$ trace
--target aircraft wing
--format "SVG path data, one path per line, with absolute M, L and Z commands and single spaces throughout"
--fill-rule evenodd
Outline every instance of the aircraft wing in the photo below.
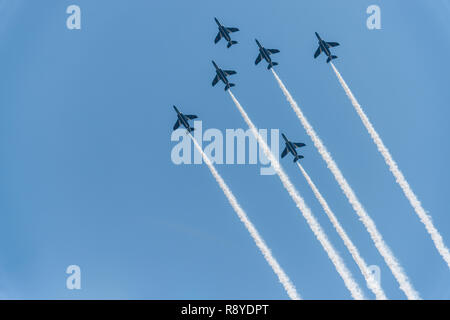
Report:
M 186 115 L 184 116 L 190 120 L 198 118 L 196 115 Z
M 288 151 L 287 147 L 285 147 L 281 155 L 282 159 L 283 158 L 287 155 Z
M 296 148 L 299 148 L 305 146 L 305 144 L 303 143 L 293 143 Z
M 217 43 L 221 38 L 222 37 L 220 31 L 219 31 L 214 41 L 214 43 Z
M 339 43 L 335 42 L 327 42 L 327 44 L 331 47 L 339 46 Z
M 219 79 L 218 75 L 216 75 L 213 80 L 212 82 L 212 86 L 215 86 L 219 80 Z
M 174 125 L 173 130 L 177 130 L 179 127 L 181 123 L 180 120 L 177 120 L 175 124 Z
M 235 32 L 239 31 L 239 29 L 237 28 L 231 27 L 227 27 L 226 29 L 227 31 L 232 33 Z
M 277 49 L 268 49 L 268 51 L 272 54 L 278 53 L 281 52 Z
M 223 72 L 227 75 L 231 75 L 236 74 L 236 71 L 230 70 L 223 70 Z
M 256 59 L 255 61 L 255 65 L 256 65 L 262 60 L 262 56 L 263 55 L 259 54 Z
M 320 46 L 319 46 L 314 55 L 314 58 L 317 58 L 319 56 L 322 51 Z

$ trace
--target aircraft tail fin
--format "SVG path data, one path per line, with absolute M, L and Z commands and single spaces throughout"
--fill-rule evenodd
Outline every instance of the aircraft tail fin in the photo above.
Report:
M 234 83 L 228 83 L 225 87 L 224 91 L 225 89 L 225 91 L 231 88 L 232 87 L 236 86 L 235 85 Z
M 301 155 L 298 155 L 294 157 L 293 161 L 294 163 L 298 161 L 300 159 L 305 158 Z
M 233 44 L 237 44 L 239 42 L 235 41 L 232 41 L 227 44 L 227 48 L 230 48 Z
M 272 62 L 272 63 L 268 65 L 267 69 L 269 69 L 269 70 L 273 67 L 279 64 L 276 62 Z
M 338 57 L 334 55 L 330 55 L 332 56 L 327 58 L 327 63 L 328 63 L 332 60 L 338 58 Z

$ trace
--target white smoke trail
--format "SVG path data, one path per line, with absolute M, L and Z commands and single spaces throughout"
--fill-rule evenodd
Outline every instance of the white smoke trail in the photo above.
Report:
M 313 182 L 310 177 L 298 161 L 297 163 L 298 167 L 307 181 L 313 192 L 339 235 L 355 261 L 362 273 L 367 283 L 368 288 L 372 290 L 375 295 L 377 300 L 386 300 L 387 298 L 379 282 L 374 278 L 369 269 L 366 263 L 360 254 L 358 250 L 349 237 L 330 208 L 328 204 L 319 191 L 316 186 Z
M 291 282 L 289 278 L 273 256 L 270 250 L 244 211 L 231 191 L 210 160 L 204 152 L 201 147 L 189 132 L 189 135 L 197 149 L 201 154 L 205 163 L 206 163 L 214 177 L 238 216 L 245 226 L 266 260 L 273 270 L 289 296 L 293 300 L 299 300 L 301 299 L 295 287 Z
M 339 81 L 366 128 L 381 154 L 384 158 L 387 165 L 407 198 L 422 222 L 425 226 L 427 231 L 430 235 L 437 249 L 450 269 L 450 250 L 446 247 L 442 237 L 439 232 L 434 226 L 431 217 L 426 212 L 415 194 L 412 190 L 409 184 L 398 167 L 392 156 L 361 107 L 335 66 L 332 62 L 331 65 Z
M 274 70 L 272 68 L 272 72 L 285 96 L 308 134 L 330 170 L 334 176 L 338 184 L 369 233 L 376 247 L 382 256 L 396 279 L 400 283 L 400 288 L 406 295 L 408 299 L 420 299 L 419 295 L 413 287 L 404 271 L 379 232 L 374 222 L 365 210 L 335 162 L 319 137 L 302 112 L 298 105 Z
M 262 148 L 265 155 L 270 161 L 272 166 L 277 173 L 284 186 L 300 211 L 301 211 L 311 229 L 327 253 L 354 299 L 360 300 L 365 299 L 362 291 L 356 282 L 339 255 L 329 241 L 326 235 L 308 207 L 305 203 L 303 198 L 299 194 L 282 168 L 276 157 L 272 153 L 264 139 L 263 139 L 243 108 L 230 90 L 227 90 L 236 106 L 255 137 Z

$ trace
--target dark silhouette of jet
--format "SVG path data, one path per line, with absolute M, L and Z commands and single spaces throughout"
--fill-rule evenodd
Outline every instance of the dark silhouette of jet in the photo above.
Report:
M 182 125 L 186 128 L 189 133 L 195 130 L 191 127 L 188 121 L 189 120 L 195 119 L 198 117 L 195 115 L 185 115 L 179 111 L 176 107 L 177 106 L 173 106 L 177 114 L 177 118 L 178 118 L 173 128 L 173 130 L 176 130 L 177 129 Z
M 299 148 L 305 146 L 305 144 L 303 143 L 294 143 L 288 140 L 284 134 L 283 133 L 281 134 L 285 142 L 285 148 L 282 153 L 281 156 L 283 158 L 290 152 L 294 157 L 293 161 L 294 163 L 300 159 L 305 158 L 301 155 L 298 155 L 296 149 L 297 148 Z
M 216 70 L 216 75 L 213 80 L 212 82 L 212 86 L 215 86 L 220 79 L 225 85 L 224 91 L 225 89 L 225 91 L 229 89 L 234 86 L 236 85 L 234 84 L 229 82 L 227 78 L 227 76 L 231 75 L 236 74 L 236 71 L 230 70 L 221 70 L 213 60 L 212 63 L 214 66 Z
M 337 56 L 331 54 L 330 49 L 329 51 L 330 47 L 340 46 L 339 45 L 339 43 L 335 42 L 327 42 L 321 39 L 321 38 L 317 32 L 315 32 L 316 37 L 317 37 L 319 42 L 319 46 L 314 55 L 314 58 L 316 58 L 321 54 L 319 53 L 324 52 L 327 56 L 327 63 L 328 63 L 332 60 L 338 58 Z
M 272 62 L 270 55 L 273 54 L 280 52 L 278 49 L 267 49 L 262 46 L 256 38 L 255 40 L 259 48 L 259 54 L 256 59 L 255 61 L 255 65 L 256 65 L 264 58 L 268 63 L 267 69 L 271 69 L 274 66 L 279 64 L 276 62 Z
M 214 41 L 216 43 L 221 40 L 222 36 L 228 42 L 227 47 L 228 48 L 230 48 L 233 44 L 237 44 L 238 42 L 236 41 L 232 41 L 230 36 L 229 33 L 231 33 L 239 31 L 239 29 L 238 28 L 230 27 L 225 27 L 216 19 L 218 18 L 214 18 L 214 19 L 218 26 L 219 31 Z

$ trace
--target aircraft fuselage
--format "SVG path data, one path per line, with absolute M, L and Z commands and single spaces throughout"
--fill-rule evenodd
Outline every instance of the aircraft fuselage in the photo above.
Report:
M 325 52 L 325 53 L 329 58 L 331 55 L 331 51 L 330 53 L 329 48 L 327 44 L 322 40 L 321 39 L 320 45 L 323 52 Z
M 297 152 L 295 148 L 292 144 L 291 142 L 287 142 L 286 145 L 290 153 L 294 155 L 295 156 L 297 156 Z
M 221 25 L 219 21 L 215 18 L 215 22 L 217 23 L 219 30 L 220 33 L 222 37 L 223 37 L 228 41 L 226 42 L 231 42 L 231 37 L 230 37 L 228 32 L 225 27 Z
M 231 38 L 228 33 L 223 26 L 220 26 L 219 29 L 220 32 L 223 37 L 229 42 L 231 41 Z
M 220 80 L 226 84 L 228 84 L 228 80 L 226 76 L 222 70 L 216 66 L 215 65 L 216 69 L 216 73 L 218 76 Z
M 331 53 L 329 49 L 329 45 L 323 40 L 321 38 L 318 34 L 317 32 L 315 33 L 319 43 L 319 46 L 324 53 L 329 57 L 331 57 Z
M 187 121 L 186 117 L 184 115 L 180 114 L 179 113 L 178 117 L 183 126 L 187 129 L 191 128 L 190 127 L 189 123 Z
M 267 49 L 263 48 L 260 48 L 259 50 L 263 58 L 270 64 L 272 63 L 271 59 L 268 52 L 267 53 Z
M 181 123 L 185 128 L 189 130 L 190 128 L 190 126 L 188 122 L 186 117 L 180 112 L 179 111 L 176 107 L 174 107 L 177 113 L 177 117 Z
M 258 41 L 257 39 L 256 41 L 259 47 L 259 51 L 262 57 L 270 64 L 272 63 L 269 53 L 265 48 L 261 46 L 261 45 Z
M 282 136 L 285 141 L 286 146 L 289 152 L 295 156 L 297 156 L 297 152 L 294 146 L 284 135 L 283 133 Z

